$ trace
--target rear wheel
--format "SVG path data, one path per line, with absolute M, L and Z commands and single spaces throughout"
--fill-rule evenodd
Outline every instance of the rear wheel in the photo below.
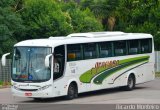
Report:
M 78 90 L 75 84 L 71 83 L 69 86 L 68 91 L 66 98 L 69 100 L 73 99 L 78 97 Z
M 127 86 L 125 86 L 125 90 L 128 90 L 129 91 L 134 89 L 135 85 L 135 79 L 134 75 L 130 75 L 128 78 Z

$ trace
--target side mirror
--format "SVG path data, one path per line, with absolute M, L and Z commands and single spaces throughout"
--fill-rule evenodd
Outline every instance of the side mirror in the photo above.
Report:
M 45 59 L 45 67 L 48 68 L 50 67 L 50 57 L 53 55 L 51 54 L 50 54 L 46 56 Z
M 3 55 L 1 60 L 2 62 L 2 66 L 6 66 L 6 56 L 10 55 L 10 53 L 7 53 Z

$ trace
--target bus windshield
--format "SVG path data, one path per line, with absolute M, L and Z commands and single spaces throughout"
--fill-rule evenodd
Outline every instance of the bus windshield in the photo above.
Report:
M 50 69 L 45 67 L 45 57 L 49 54 L 51 53 L 51 48 L 45 47 L 15 47 L 14 50 L 13 58 L 12 71 L 12 80 L 19 82 L 40 82 L 49 80 L 51 76 L 51 71 Z

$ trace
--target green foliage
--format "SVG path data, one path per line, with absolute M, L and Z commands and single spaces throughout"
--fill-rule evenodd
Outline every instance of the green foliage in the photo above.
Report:
M 149 33 L 153 35 L 155 40 L 155 44 L 156 50 L 159 50 L 160 48 L 159 44 L 160 40 L 159 34 L 160 28 L 159 29 L 160 24 L 159 19 L 160 21 L 160 16 L 159 12 L 160 10 L 160 6 L 159 1 L 155 0 L 146 1 L 134 0 L 125 0 L 121 2 L 119 7 L 118 8 L 119 13 L 121 13 L 118 17 L 118 21 L 116 27 L 117 30 L 120 30 L 128 32 L 138 32 Z
M 155 48 L 156 50 L 160 50 L 160 31 L 157 31 L 157 33 L 155 33 L 154 38 L 155 44 Z
M 144 24 L 134 25 L 129 25 L 128 28 L 127 26 L 125 31 L 128 32 L 133 32 L 146 33 L 154 34 L 156 32 L 156 27 L 157 29 L 156 24 L 148 22 L 144 22 Z M 155 30 L 153 30 L 154 28 Z
M 160 5 L 159 0 L 118 0 L 120 1 L 114 0 L 82 0 L 81 5 L 82 9 L 84 9 L 89 8 L 102 23 L 106 31 L 107 30 L 112 30 L 112 29 L 116 31 L 135 32 L 138 32 L 149 33 L 153 35 L 155 39 L 155 46 L 157 50 L 160 50 L 159 41 L 160 43 L 160 38 L 159 34 L 160 30 L 160 12 Z
M 11 38 L 6 40 L 2 42 L 3 48 L 2 49 L 3 53 L 11 52 L 12 54 L 12 50 L 15 43 L 17 43 L 17 40 L 16 39 L 11 37 Z M 11 56 L 10 57 L 11 59 Z
M 119 1 L 115 0 L 91 0 L 93 1 L 89 0 L 83 0 L 81 3 L 82 9 L 84 9 L 89 8 L 94 14 L 102 24 L 105 30 L 113 31 L 113 29 L 115 25 L 117 15 L 117 11 L 116 9 L 119 4 Z
M 72 32 L 72 27 L 69 20 L 67 23 L 68 17 L 65 13 L 63 13 L 57 3 L 53 0 L 26 0 L 25 5 L 25 9 L 21 12 L 22 16 L 23 21 L 24 19 L 24 24 L 27 28 L 27 30 L 25 34 L 26 35 L 22 37 L 21 40 L 25 39 L 34 38 L 47 38 L 50 36 L 57 36 L 66 35 Z
M 0 14 L 1 12 L 0 17 L 0 41 L 6 40 L 7 39 L 12 36 L 16 33 L 17 33 L 23 28 L 24 28 L 22 24 L 22 21 L 19 15 L 18 15 L 10 9 L 12 8 L 10 7 L 3 7 L 5 8 L 0 7 Z
M 1 0 L 0 3 L 0 48 L 1 46 L 0 51 L 0 55 L 2 55 L 2 53 L 7 52 L 4 50 L 11 49 L 9 48 L 13 47 L 13 43 L 12 43 L 13 41 L 12 40 L 14 39 L 14 44 L 16 41 L 16 37 L 15 35 L 19 33 L 21 33 L 21 32 L 24 28 L 24 26 L 22 24 L 22 20 L 19 14 L 18 14 L 13 10 L 13 6 L 15 2 L 12 0 Z M 8 42 L 9 41 L 11 42 Z
M 155 75 L 155 77 L 160 78 L 160 72 L 156 72 Z
M 76 3 L 72 2 L 68 2 L 70 3 L 65 3 L 61 5 L 62 9 L 62 11 L 68 13 L 71 19 L 71 24 L 73 27 L 73 32 L 83 32 L 98 31 L 102 31 L 103 29 L 102 24 L 96 19 L 94 15 L 90 10 L 90 9 L 87 8 L 83 10 L 80 10 L 79 6 Z
M 64 36 L 76 32 L 102 31 L 105 30 L 113 31 L 136 32 L 151 33 L 154 37 L 156 50 L 160 50 L 160 9 L 160 5 L 159 0 L 103 0 L 82 0 L 79 4 L 79 0 L 60 0 L 62 1 L 56 0 L 1 0 L 0 3 L 0 56 L 2 53 L 10 51 L 13 44 L 19 41 L 27 39 L 38 38 L 47 38 L 50 36 Z M 78 3 L 74 2 L 78 1 Z
M 0 81 L 0 85 L 4 84 L 2 83 L 4 82 Z
M 87 10 L 81 11 L 79 9 L 75 9 L 72 13 L 71 11 L 70 14 L 72 19 L 72 23 L 74 30 L 74 32 L 84 32 L 97 31 L 101 31 L 102 29 L 102 25 L 98 22 L 90 11 L 86 9 Z
M 88 9 L 81 10 L 79 6 L 74 2 L 60 2 L 57 0 L 1 0 L 0 3 L 0 43 L 0 56 L 1 54 L 6 52 L 11 51 L 11 47 L 18 41 L 21 41 L 26 39 L 41 38 L 47 38 L 50 36 L 64 36 L 74 32 L 82 32 L 95 31 L 99 31 L 103 30 L 103 28 L 101 24 L 96 18 L 92 12 Z
M 47 38 L 50 36 L 64 36 L 74 32 L 83 32 L 94 31 L 98 31 L 102 30 L 102 25 L 97 20 L 94 16 L 92 12 L 88 9 L 82 11 L 75 2 L 63 3 L 65 2 L 57 2 L 53 0 L 36 0 L 34 1 L 30 0 L 26 0 L 25 3 L 25 9 L 21 12 L 22 18 L 24 21 L 24 25 L 26 26 L 27 30 L 25 34 L 20 40 L 35 38 Z
M 2 8 L 9 7 L 14 4 L 14 0 L 0 0 L 0 7 Z

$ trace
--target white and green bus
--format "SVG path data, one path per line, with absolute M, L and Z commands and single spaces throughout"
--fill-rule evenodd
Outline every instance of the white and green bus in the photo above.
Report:
M 12 87 L 11 85 L 12 94 L 15 96 L 37 98 L 47 98 L 52 97 L 65 96 L 69 99 L 72 99 L 78 96 L 79 93 L 104 89 L 108 88 L 123 87 L 127 90 L 131 90 L 138 84 L 153 80 L 155 77 L 154 66 L 155 62 L 154 53 L 154 44 L 152 35 L 143 33 L 135 33 L 113 32 L 90 32 L 86 33 L 76 33 L 63 37 L 51 37 L 47 39 L 42 39 L 28 40 L 20 42 L 14 45 L 13 59 L 12 64 L 11 81 Z M 2 55 L 2 64 L 5 65 L 6 56 L 10 54 L 9 53 Z

